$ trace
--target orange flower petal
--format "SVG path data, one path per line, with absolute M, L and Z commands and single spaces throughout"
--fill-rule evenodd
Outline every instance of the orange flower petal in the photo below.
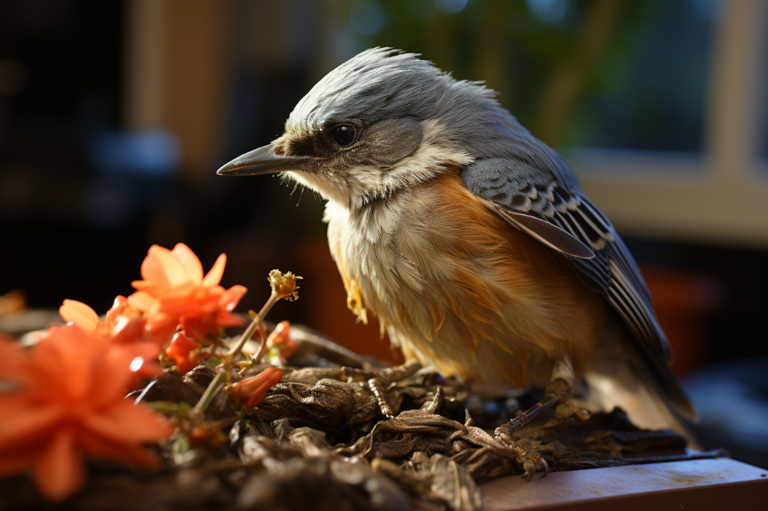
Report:
M 0 450 L 0 478 L 4 478 L 23 471 L 33 466 L 35 462 L 39 457 L 42 450 L 38 447 L 26 445 L 12 447 L 8 449 L 4 449 Z
M 211 269 L 202 281 L 201 286 L 204 287 L 212 287 L 217 285 L 220 283 L 226 264 L 227 259 L 226 254 L 222 253 L 217 259 Z
M 11 340 L 0 340 L 0 380 L 17 382 L 23 386 L 27 381 L 29 377 L 26 370 L 26 364 L 28 359 L 28 355 L 25 349 L 18 342 Z
M 199 259 L 193 251 L 184 243 L 178 243 L 171 252 L 183 266 L 186 278 L 184 280 L 192 280 L 196 285 L 200 284 L 203 278 L 203 268 Z
M 228 289 L 221 297 L 219 301 L 219 307 L 229 312 L 233 311 L 242 298 L 248 291 L 246 287 L 239 285 L 235 285 Z
M 182 263 L 168 249 L 153 244 L 148 251 L 148 255 L 143 262 L 141 268 L 141 273 L 143 280 L 157 285 L 159 289 L 175 286 L 185 282 L 187 279 Z
M 201 345 L 182 333 L 176 333 L 173 337 L 169 346 L 165 352 L 167 356 L 175 361 L 179 373 L 184 374 L 195 368 L 198 364 L 198 360 L 202 357 L 194 351 L 202 347 Z M 185 329 L 192 330 L 192 327 L 185 326 Z
M 151 295 L 145 291 L 137 291 L 127 298 L 129 306 L 140 311 L 145 312 L 151 310 L 156 304 L 157 300 Z
M 113 325 L 110 333 L 112 342 L 118 344 L 133 344 L 142 341 L 145 324 L 144 318 L 137 316 L 131 317 L 125 316 L 117 316 L 112 322 Z
M 246 378 L 228 388 L 228 392 L 234 399 L 240 402 L 246 402 L 248 407 L 253 407 L 259 404 L 264 398 L 270 388 L 280 381 L 284 373 L 282 369 L 275 367 L 269 367 L 257 375 L 252 377 Z
M 74 436 L 71 429 L 65 429 L 57 434 L 37 462 L 34 471 L 34 480 L 37 487 L 45 497 L 52 501 L 60 501 L 76 492 L 83 484 L 85 480 L 85 471 L 76 449 Z
M 143 261 L 141 267 L 140 272 L 143 280 L 148 283 L 159 286 L 166 287 L 170 285 L 163 262 L 168 257 L 174 259 L 170 255 L 170 250 L 153 244 L 148 251 L 148 254 Z M 168 256 L 165 258 L 162 256 Z
M 165 288 L 157 292 L 154 296 L 163 302 L 169 299 L 182 299 L 188 301 L 190 296 L 198 289 L 198 284 L 191 281 L 179 283 L 171 287 Z M 162 304 L 165 306 L 165 303 Z
M 0 448 L 11 446 L 26 439 L 34 437 L 49 428 L 63 417 L 66 411 L 66 403 L 58 403 L 54 405 L 42 406 L 31 401 L 27 395 L 20 394 L 0 395 L 0 407 L 3 411 L 3 418 L 0 422 Z
M 112 403 L 121 401 L 126 392 L 135 388 L 134 383 L 140 383 L 141 378 L 136 375 L 149 378 L 162 373 L 162 369 L 156 362 L 160 352 L 159 346 L 153 342 L 139 342 L 119 344 L 113 343 L 108 347 L 108 353 L 104 356 L 103 363 L 98 366 L 94 378 L 94 386 L 91 390 L 88 400 L 92 407 L 108 406 Z
M 169 341 L 171 336 L 175 332 L 179 322 L 178 318 L 167 314 L 159 313 L 149 318 L 145 326 L 145 330 L 157 344 L 162 345 Z
M 267 340 L 268 347 L 277 347 L 280 349 L 282 357 L 288 357 L 294 353 L 298 348 L 298 344 L 290 338 L 290 324 L 286 319 L 277 325 Z
M 159 264 L 162 269 L 163 275 L 166 281 L 170 287 L 177 286 L 181 284 L 186 283 L 189 279 L 182 261 L 171 251 L 165 248 L 155 245 L 149 249 L 149 258 L 153 258 Z
M 134 357 L 119 349 L 124 345 L 110 346 L 109 354 L 104 356 L 104 362 L 95 368 L 92 385 L 83 400 L 89 404 L 91 408 L 101 408 L 122 399 L 125 394 L 130 390 L 130 383 L 133 377 L 129 367 Z
M 240 326 L 245 323 L 244 319 L 238 316 L 228 312 L 221 312 L 216 315 L 215 323 L 219 327 L 229 327 Z
M 104 410 L 100 413 L 93 413 L 83 417 L 81 422 L 84 427 L 102 437 L 111 441 L 122 443 L 133 443 L 156 442 L 161 439 L 166 438 L 173 433 L 173 428 L 163 416 L 152 411 L 142 404 L 135 405 L 129 400 L 123 400 Z
M 155 282 L 151 281 L 138 280 L 131 283 L 132 287 L 133 287 L 139 291 L 143 291 L 154 297 L 161 293 L 163 290 L 167 289 L 167 285 L 159 285 Z
M 65 321 L 73 323 L 82 329 L 88 331 L 94 331 L 100 323 L 100 318 L 91 307 L 81 302 L 75 300 L 65 299 L 59 310 L 60 315 Z
M 110 325 L 116 321 L 119 316 L 125 312 L 129 307 L 127 300 L 127 298 L 119 294 L 115 299 L 111 308 L 107 312 L 105 316 L 107 321 Z
M 87 392 L 92 382 L 93 373 L 100 363 L 109 346 L 91 332 L 84 330 L 73 324 L 68 324 L 62 328 L 50 331 L 49 336 L 40 341 L 36 346 L 33 355 L 33 362 L 38 366 L 46 365 L 48 374 L 60 379 L 61 391 L 66 392 L 69 399 L 78 399 L 83 397 Z M 52 360 L 59 368 L 53 369 L 49 366 Z M 59 376 L 59 372 L 66 374 L 66 378 Z

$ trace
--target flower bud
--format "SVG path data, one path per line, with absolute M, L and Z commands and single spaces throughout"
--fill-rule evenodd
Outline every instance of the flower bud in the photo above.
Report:
M 267 344 L 268 348 L 276 348 L 280 350 L 280 355 L 283 357 L 290 357 L 298 348 L 298 344 L 290 338 L 290 323 L 287 321 L 281 321 L 275 328 L 269 336 L 267 340 Z
M 282 369 L 275 367 L 270 367 L 253 377 L 246 378 L 232 385 L 227 390 L 230 396 L 238 402 L 247 404 L 251 408 L 262 402 L 270 388 L 280 381 L 284 372 Z
M 173 337 L 169 346 L 166 350 L 166 355 L 175 361 L 179 373 L 185 374 L 198 365 L 199 362 L 202 357 L 198 350 L 203 347 L 193 340 L 187 337 L 182 333 L 178 331 Z

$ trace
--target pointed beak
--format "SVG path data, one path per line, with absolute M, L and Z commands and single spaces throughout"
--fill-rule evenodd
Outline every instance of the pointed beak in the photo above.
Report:
M 217 175 L 257 175 L 289 171 L 308 170 L 308 164 L 314 159 L 310 157 L 282 156 L 273 154 L 271 145 L 266 145 L 242 155 L 234 159 L 217 170 Z

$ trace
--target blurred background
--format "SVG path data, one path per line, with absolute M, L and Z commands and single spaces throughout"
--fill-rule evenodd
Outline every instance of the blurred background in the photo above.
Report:
M 267 272 L 275 267 L 305 276 L 299 302 L 277 304 L 269 319 L 303 322 L 359 352 L 397 361 L 401 357 L 379 338 L 377 325 L 357 325 L 345 306 L 344 288 L 328 253 L 320 198 L 269 178 L 222 178 L 214 170 L 232 158 L 276 138 L 295 103 L 329 70 L 365 48 L 384 45 L 419 53 L 459 79 L 483 80 L 500 93 L 499 101 L 537 136 L 563 153 L 579 174 L 587 194 L 614 223 L 644 269 L 662 323 L 675 349 L 674 371 L 684 379 L 703 416 L 697 431 L 707 447 L 727 446 L 738 459 L 768 467 L 768 334 L 766 329 L 768 273 L 768 2 L 761 0 L 287 0 L 281 2 L 237 0 L 0 0 L 0 296 L 0 313 L 14 309 L 24 295 L 30 308 L 57 308 L 66 297 L 83 301 L 103 314 L 117 294 L 129 295 L 149 245 L 187 242 L 208 269 L 221 251 L 230 257 L 222 285 L 243 284 L 250 289 L 239 309 L 258 309 L 268 296 Z

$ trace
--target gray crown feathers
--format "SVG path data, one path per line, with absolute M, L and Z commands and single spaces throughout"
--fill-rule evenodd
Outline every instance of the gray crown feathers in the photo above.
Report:
M 429 62 L 418 58 L 418 54 L 402 52 L 391 48 L 371 48 L 359 54 L 337 67 L 320 80 L 296 106 L 286 122 L 288 126 L 319 128 L 350 120 L 355 120 L 367 124 L 386 119 L 410 117 L 420 121 L 436 118 L 445 127 L 448 140 L 465 148 L 478 160 L 494 158 L 512 158 L 553 173 L 567 186 L 581 189 L 569 166 L 556 152 L 534 137 L 506 110 L 495 100 L 496 92 L 484 86 L 483 82 L 458 81 Z

